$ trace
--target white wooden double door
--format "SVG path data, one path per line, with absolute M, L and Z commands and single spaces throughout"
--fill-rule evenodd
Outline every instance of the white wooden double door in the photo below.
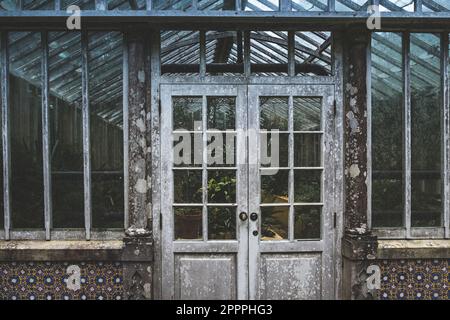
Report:
M 332 299 L 334 295 L 334 258 L 333 195 L 331 191 L 333 183 L 333 116 L 334 86 L 328 85 L 161 85 L 161 297 L 167 299 Z

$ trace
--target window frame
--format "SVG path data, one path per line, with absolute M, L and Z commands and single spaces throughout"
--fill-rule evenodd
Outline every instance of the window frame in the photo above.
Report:
M 50 152 L 50 101 L 49 68 L 48 62 L 49 58 L 49 40 L 48 33 L 55 31 L 50 29 L 40 31 L 41 37 L 41 77 L 40 81 L 42 93 L 41 103 L 42 107 L 42 137 L 44 205 L 44 229 L 14 230 L 11 225 L 11 155 L 10 126 L 9 115 L 10 111 L 9 82 L 9 64 L 8 33 L 13 31 L 2 30 L 0 34 L 0 59 L 1 63 L 0 76 L 1 109 L 2 123 L 3 189 L 4 206 L 3 210 L 4 228 L 0 232 L 0 241 L 5 240 L 112 240 L 123 239 L 124 232 L 128 224 L 128 132 L 128 101 L 127 97 L 128 83 L 128 59 L 125 33 L 121 32 L 122 40 L 122 56 L 123 64 L 122 73 L 123 147 L 124 207 L 123 212 L 123 229 L 112 228 L 92 229 L 92 215 L 91 164 L 89 86 L 88 48 L 89 32 L 113 31 L 111 30 L 90 30 L 82 29 L 81 34 L 81 74 L 82 118 L 83 168 L 84 202 L 84 218 L 85 224 L 84 229 L 52 229 L 52 222 L 51 165 Z
M 369 227 L 379 238 L 386 239 L 450 239 L 450 156 L 450 107 L 449 52 L 449 32 L 410 32 L 382 31 L 400 33 L 402 37 L 402 83 L 403 87 L 402 108 L 403 112 L 402 119 L 403 125 L 402 129 L 403 135 L 402 140 L 403 146 L 402 150 L 403 160 L 403 227 L 372 227 L 372 94 L 372 89 L 368 97 L 368 173 L 370 180 L 368 187 L 368 219 Z M 411 220 L 411 151 L 411 81 L 410 58 L 410 35 L 414 33 L 432 33 L 440 36 L 440 100 L 441 140 L 441 200 L 442 206 L 441 211 L 442 227 L 411 227 Z M 367 56 L 368 68 L 368 87 L 371 88 L 372 75 L 371 56 L 371 47 L 369 47 Z

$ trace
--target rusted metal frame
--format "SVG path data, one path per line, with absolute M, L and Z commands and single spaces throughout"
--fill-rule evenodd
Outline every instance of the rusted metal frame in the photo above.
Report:
M 129 193 L 128 191 L 129 187 L 129 173 L 128 169 L 129 165 L 129 152 L 128 148 L 129 144 L 129 126 L 128 122 L 129 118 L 128 113 L 128 94 L 129 90 L 128 59 L 128 42 L 127 40 L 128 34 L 124 32 L 123 39 L 122 47 L 123 61 L 123 88 L 122 95 L 123 113 L 122 117 L 123 121 L 123 136 L 124 140 L 123 151 L 123 157 L 124 169 L 123 173 L 124 177 L 124 227 L 125 231 L 129 226 L 129 207 L 128 209 Z
M 343 128 L 344 108 L 343 104 L 344 90 L 343 67 L 344 56 L 343 47 L 344 35 L 340 32 L 334 32 L 332 35 L 332 70 L 334 77 L 335 84 L 334 86 L 336 110 L 335 108 L 334 121 L 333 146 L 335 151 L 334 164 L 334 199 L 333 208 L 335 216 L 336 225 L 334 230 L 333 253 L 333 258 L 335 262 L 335 299 L 341 299 L 342 265 L 342 257 L 341 253 L 342 247 L 341 240 L 343 236 L 344 202 L 344 166 L 343 162 L 344 156 L 344 133 Z
M 449 33 L 442 33 L 441 36 L 441 102 L 442 105 L 441 110 L 441 131 L 442 135 L 441 140 L 441 163 L 442 176 L 441 180 L 442 186 L 442 198 L 443 209 L 442 207 L 443 216 L 442 220 L 445 232 L 444 233 L 445 238 L 450 238 L 450 186 L 449 173 L 450 167 L 449 163 L 450 155 L 450 126 L 449 83 Z
M 150 110 L 151 114 L 150 125 L 151 130 L 150 134 L 151 142 L 151 197 L 153 241 L 155 249 L 154 252 L 154 271 L 153 292 L 156 299 L 161 298 L 161 291 L 162 281 L 161 276 L 162 272 L 161 265 L 161 235 L 162 231 L 161 210 L 161 154 L 160 145 L 161 141 L 160 130 L 160 79 L 161 75 L 160 38 L 160 30 L 152 30 L 150 37 L 150 96 Z
M 9 91 L 9 63 L 8 40 L 8 32 L 2 31 L 0 35 L 1 36 L 0 43 L 1 79 L 0 77 L 1 97 L 2 130 L 2 145 L 3 167 L 3 192 L 4 228 L 4 240 L 10 240 L 11 218 L 11 198 L 10 194 L 11 182 L 11 173 L 10 130 L 9 112 L 10 108 Z
M 202 156 L 202 236 L 203 242 L 206 242 L 208 238 L 208 209 L 207 205 L 208 201 L 208 172 L 207 168 L 208 164 L 208 148 L 207 119 L 207 97 L 204 95 L 202 98 L 202 149 L 203 147 Z
M 293 31 L 288 31 L 288 75 L 292 77 L 293 75 L 294 77 L 296 73 L 295 68 L 296 70 L 295 55 L 295 32 Z
M 424 1 L 420 0 L 415 0 L 414 3 L 414 11 L 418 13 L 422 13 L 423 9 L 423 5 L 422 2 Z
M 42 52 L 41 59 L 41 80 L 42 92 L 41 96 L 42 102 L 42 135 L 43 169 L 44 199 L 44 220 L 46 239 L 50 241 L 52 224 L 52 190 L 50 144 L 50 114 L 49 97 L 50 93 L 49 82 L 49 71 L 48 62 L 49 56 L 48 31 L 41 31 L 41 48 Z
M 290 93 L 288 100 L 288 155 L 288 164 L 289 168 L 288 183 L 288 200 L 289 204 L 288 221 L 288 239 L 293 242 L 294 238 L 294 204 L 293 206 L 295 193 L 294 188 L 294 132 L 294 114 L 293 97 Z
M 89 62 L 88 53 L 88 32 L 84 29 L 81 34 L 81 61 L 82 65 L 81 69 L 82 87 L 82 116 L 83 138 L 83 156 L 84 186 L 84 210 L 85 232 L 86 240 L 91 240 L 92 216 L 92 210 L 91 203 L 92 205 L 91 192 L 91 170 L 90 147 L 90 117 L 89 94 L 89 75 L 88 60 Z
M 368 90 L 367 99 L 367 175 L 370 179 L 370 183 L 367 184 L 367 225 L 369 230 L 372 230 L 372 166 L 372 107 L 372 83 L 371 79 L 372 73 L 372 61 L 371 57 L 372 47 L 372 41 L 370 41 L 365 56 L 367 66 L 366 81 Z
M 247 78 L 248 77 L 251 75 L 251 65 L 250 52 L 251 48 L 250 39 L 250 31 L 245 31 L 243 32 L 244 50 L 244 74 Z
M 202 30 L 201 29 L 199 37 L 199 41 L 200 65 L 200 77 L 204 77 L 206 74 L 206 32 Z
M 404 201 L 404 223 L 406 234 L 405 233 L 406 238 L 411 238 L 411 161 L 411 86 L 410 79 L 411 81 L 410 62 L 410 34 L 405 31 L 402 35 L 403 77 L 403 117 L 404 121 L 403 126 L 403 165 Z
M 328 0 L 328 11 L 331 12 L 335 12 L 335 0 Z

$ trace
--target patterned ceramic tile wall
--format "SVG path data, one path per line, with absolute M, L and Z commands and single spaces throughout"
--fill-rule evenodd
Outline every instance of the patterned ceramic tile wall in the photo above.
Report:
M 443 299 L 447 300 L 450 299 L 450 259 L 441 259 L 437 260 L 386 260 L 378 262 L 381 273 L 381 288 L 378 293 L 378 298 L 388 300 L 405 299 L 409 300 L 418 299 L 422 300 Z
M 43 262 L 17 263 L 13 262 L 5 263 L 0 262 L 0 299 L 17 300 L 21 299 L 32 300 L 90 300 L 94 299 L 103 300 L 118 300 L 123 298 L 123 273 L 121 263 L 100 262 L 78 263 L 59 263 Z M 75 291 L 68 288 L 67 284 L 69 276 L 67 268 L 72 265 L 77 265 L 80 269 L 80 289 Z

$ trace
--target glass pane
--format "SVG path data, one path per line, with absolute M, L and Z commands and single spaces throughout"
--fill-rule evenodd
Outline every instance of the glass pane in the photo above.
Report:
M 276 174 L 272 174 L 274 170 L 261 170 L 261 203 L 287 203 L 289 199 L 288 198 L 288 182 L 289 170 L 278 170 Z M 264 174 L 270 172 L 269 174 Z
M 319 167 L 322 165 L 321 156 L 321 142 L 322 134 L 311 134 L 294 134 L 294 167 Z
M 252 74 L 264 76 L 275 75 L 287 75 L 288 67 L 288 37 L 286 31 L 250 31 L 250 54 L 251 70 Z
M 208 170 L 208 203 L 236 203 L 236 172 L 233 170 Z
M 202 155 L 203 147 L 203 137 L 202 133 L 175 132 L 173 134 L 174 144 L 173 153 L 173 157 L 174 155 L 173 163 L 175 167 L 184 167 L 201 166 L 203 161 L 203 153 Z
M 173 126 L 174 130 L 202 131 L 202 97 L 172 97 L 173 109 Z
M 122 34 L 118 32 L 90 32 L 89 37 L 89 50 L 88 54 L 89 78 L 90 125 L 91 161 L 92 222 L 94 228 L 123 228 L 124 206 L 123 123 L 123 81 Z
M 42 147 L 42 107 L 40 82 L 41 78 L 41 46 L 40 33 L 18 32 L 9 33 L 10 73 L 9 77 L 10 112 L 11 165 L 11 202 L 12 227 L 17 229 L 44 228 L 43 178 Z
M 51 97 L 50 104 L 50 135 L 52 155 L 51 159 L 53 228 L 84 228 L 84 191 L 82 126 L 81 101 L 81 75 L 79 71 L 81 67 L 81 34 L 77 32 L 49 32 L 49 73 Z
M 411 160 L 412 180 L 412 217 L 411 226 L 418 227 L 441 226 L 441 182 L 440 178 L 441 166 L 441 123 L 440 119 L 441 111 L 440 88 L 440 36 L 432 34 L 411 34 L 411 87 L 412 91 L 411 104 L 411 120 L 412 156 Z
M 402 38 L 400 34 L 394 33 L 372 33 L 372 40 L 371 55 L 372 61 L 371 66 L 372 86 L 371 90 L 372 94 L 372 226 L 377 227 L 399 227 L 403 226 L 404 207 L 403 202 L 404 187 L 403 182 L 403 120 L 402 47 Z
M 236 97 L 207 97 L 207 114 L 208 130 L 225 130 L 229 129 L 231 130 L 235 129 L 235 111 Z
M 22 5 L 24 10 L 54 10 L 55 6 L 55 1 L 53 0 L 23 0 L 23 4 Z
M 189 31 L 176 30 L 172 31 L 161 31 L 161 72 L 164 74 L 174 74 L 174 72 L 180 72 L 172 69 L 174 67 L 179 70 L 179 66 L 175 66 L 173 65 L 184 64 L 189 65 L 190 70 L 183 70 L 187 73 L 182 74 L 198 74 L 199 72 L 200 55 L 199 32 L 197 31 Z
M 424 12 L 443 12 L 450 11 L 450 2 L 447 0 L 422 0 L 423 5 L 422 8 Z
M 322 170 L 294 170 L 294 184 L 295 202 L 321 202 L 321 184 Z
M 197 5 L 199 10 L 235 10 L 235 6 L 236 2 L 235 1 L 225 0 L 213 0 L 215 1 L 207 0 L 198 0 L 198 4 Z
M 154 0 L 153 2 L 152 0 L 153 8 L 153 9 L 164 10 L 187 10 L 192 8 L 192 0 Z
M 174 207 L 174 220 L 175 236 L 175 240 L 189 239 L 192 240 L 202 240 L 202 207 Z
M 327 11 L 328 9 L 328 0 L 292 0 L 292 7 L 293 11 Z
M 260 152 L 260 162 L 261 166 L 268 167 L 288 167 L 289 159 L 289 149 L 288 145 L 289 141 L 289 133 L 266 132 L 260 133 L 260 143 L 261 147 Z
M 319 206 L 295 206 L 294 217 L 294 239 L 321 239 L 321 214 L 322 208 Z
M 202 203 L 202 170 L 173 170 L 174 178 L 174 203 Z
M 386 0 L 381 2 L 380 3 L 380 12 L 392 12 L 399 11 L 414 12 L 414 0 Z M 341 0 L 339 1 L 343 1 L 345 0 Z
M 17 10 L 17 6 L 18 0 L 0 0 L 0 11 L 4 10 L 9 11 L 13 11 Z
M 261 240 L 282 240 L 288 238 L 288 231 L 289 209 L 288 205 L 281 207 L 261 207 Z
M 322 76 L 330 76 L 332 73 L 332 34 L 328 31 L 303 31 L 299 32 L 295 32 L 295 52 L 296 74 L 299 75 Z
M 223 240 L 236 239 L 236 207 L 208 207 L 208 240 Z
M 231 75 L 244 73 L 243 56 L 243 31 L 206 31 L 206 72 L 210 75 Z
M 321 120 L 322 98 L 314 97 L 293 97 L 293 104 L 294 112 L 293 110 L 294 120 L 294 131 L 321 131 Z
M 131 1 L 115 0 L 107 0 L 108 6 L 108 10 L 145 10 L 146 6 L 146 0 L 135 0 Z
M 243 10 L 248 11 L 279 11 L 279 0 L 249 0 L 247 1 L 242 1 L 243 5 Z
M 367 12 L 367 8 L 369 4 L 370 5 L 371 1 L 369 0 L 336 0 L 335 5 L 336 11 L 362 11 Z M 399 0 L 395 0 L 393 1 L 397 1 Z
M 95 0 L 61 0 L 61 10 L 66 11 L 66 10 L 69 6 L 74 5 L 78 6 L 80 9 L 85 10 L 94 10 L 95 8 Z
M 288 97 L 260 97 L 260 129 L 287 131 L 288 129 Z
M 214 133 L 208 133 L 208 145 L 207 149 L 208 161 L 208 166 L 236 166 L 236 133 L 220 133 L 216 132 Z

